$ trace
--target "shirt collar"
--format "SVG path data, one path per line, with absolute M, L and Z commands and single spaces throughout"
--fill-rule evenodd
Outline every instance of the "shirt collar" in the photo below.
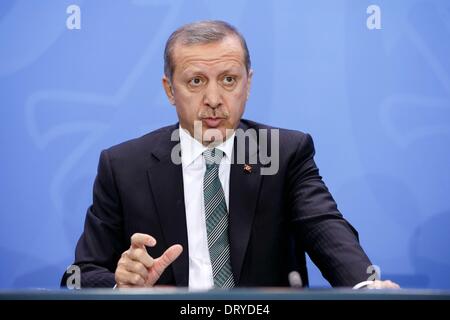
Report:
M 180 130 L 181 158 L 183 167 L 186 167 L 193 163 L 207 148 L 203 145 L 197 140 L 192 137 L 188 131 L 184 129 L 180 126 Z M 227 162 L 231 164 L 232 151 L 233 151 L 235 132 L 229 138 L 219 145 L 215 147 L 220 150 L 224 153 L 224 157 Z

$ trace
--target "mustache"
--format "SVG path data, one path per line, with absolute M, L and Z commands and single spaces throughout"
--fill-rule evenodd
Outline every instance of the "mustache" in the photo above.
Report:
M 213 109 L 212 111 L 210 110 L 201 110 L 198 114 L 198 118 L 201 119 L 212 118 L 216 118 L 227 119 L 229 116 L 229 112 L 228 112 L 225 110 L 221 110 Z

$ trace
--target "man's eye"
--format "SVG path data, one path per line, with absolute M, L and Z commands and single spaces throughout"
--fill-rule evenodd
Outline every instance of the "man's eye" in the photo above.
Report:
M 192 78 L 189 82 L 190 85 L 193 86 L 198 86 L 202 84 L 202 79 L 198 77 L 194 77 L 196 78 Z
M 224 77 L 223 81 L 225 85 L 233 85 L 235 82 L 235 78 L 232 76 L 228 76 Z

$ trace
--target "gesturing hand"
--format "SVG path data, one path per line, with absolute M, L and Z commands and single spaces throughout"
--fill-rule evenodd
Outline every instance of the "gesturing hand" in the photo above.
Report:
M 131 238 L 131 245 L 129 249 L 123 253 L 117 265 L 115 273 L 115 279 L 118 288 L 143 287 L 150 287 L 154 285 L 168 266 L 180 255 L 183 249 L 181 245 L 174 245 L 170 247 L 158 258 L 152 258 L 148 253 L 145 247 L 148 246 L 152 247 L 156 245 L 156 240 L 150 235 L 139 233 L 134 233 Z

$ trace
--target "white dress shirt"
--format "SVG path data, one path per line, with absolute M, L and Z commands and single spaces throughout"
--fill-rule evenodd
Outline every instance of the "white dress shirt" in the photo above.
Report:
M 203 153 L 207 148 L 197 141 L 186 131 L 180 127 L 180 133 L 181 155 L 184 189 L 184 196 L 186 215 L 189 257 L 189 289 L 207 289 L 212 288 L 214 284 L 212 270 L 207 241 L 207 235 L 205 217 L 203 186 L 203 178 L 206 170 L 206 166 Z M 234 134 L 216 148 L 224 152 L 219 168 L 219 177 L 224 193 L 227 209 L 229 206 L 229 191 L 230 169 L 231 160 L 234 142 Z

